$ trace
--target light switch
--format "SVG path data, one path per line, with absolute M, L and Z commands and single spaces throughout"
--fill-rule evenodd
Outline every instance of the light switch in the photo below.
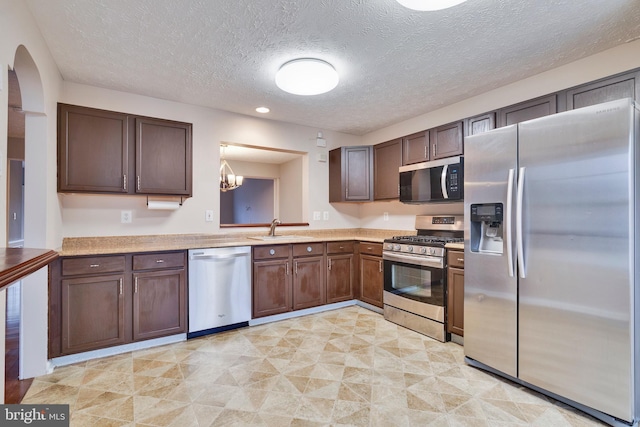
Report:
M 208 222 L 213 222 L 214 220 L 214 214 L 213 210 L 206 210 L 205 213 L 205 221 Z
M 313 220 L 317 221 L 320 220 L 321 220 L 321 212 L 319 211 L 314 211 L 313 214 Z
M 328 211 L 324 211 L 323 214 L 323 219 L 324 221 L 328 221 L 329 219 L 329 213 Z
M 122 211 L 121 212 L 121 223 L 131 223 L 132 221 L 132 211 L 128 210 L 124 210 Z

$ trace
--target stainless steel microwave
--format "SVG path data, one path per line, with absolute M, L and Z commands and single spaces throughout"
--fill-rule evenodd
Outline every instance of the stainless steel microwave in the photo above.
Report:
M 458 156 L 399 167 L 400 193 L 399 200 L 404 203 L 416 203 L 439 202 L 462 201 L 464 184 L 463 169 L 463 156 Z

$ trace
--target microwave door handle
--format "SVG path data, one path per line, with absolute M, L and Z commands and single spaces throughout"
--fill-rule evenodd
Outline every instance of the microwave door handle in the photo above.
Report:
M 514 169 L 509 169 L 508 175 L 507 190 L 506 217 L 505 225 L 506 231 L 506 245 L 508 269 L 509 277 L 514 277 L 514 263 L 513 258 L 512 237 L 512 209 L 513 193 Z
M 518 265 L 520 276 L 520 278 L 526 278 L 526 270 L 524 262 L 524 251 L 522 226 L 523 208 L 523 197 L 525 173 L 525 167 L 521 167 L 518 174 L 517 195 L 516 218 L 516 231 L 517 253 Z
M 449 197 L 448 195 L 446 182 L 448 169 L 448 165 L 444 165 L 441 176 L 441 190 L 442 188 L 443 199 L 448 199 Z

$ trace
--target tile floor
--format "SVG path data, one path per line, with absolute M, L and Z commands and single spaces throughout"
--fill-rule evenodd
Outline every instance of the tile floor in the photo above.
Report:
M 35 379 L 22 403 L 69 403 L 72 415 L 71 426 L 323 426 L 518 426 L 522 425 L 561 426 L 601 425 L 598 421 L 541 395 L 465 365 L 462 346 L 452 343 L 443 344 L 386 321 L 378 314 L 356 306 L 234 331 L 59 368 L 52 374 Z

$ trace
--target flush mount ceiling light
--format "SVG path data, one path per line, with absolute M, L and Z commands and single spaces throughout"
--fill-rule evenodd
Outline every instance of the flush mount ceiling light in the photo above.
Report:
M 259 113 L 265 114 L 270 112 L 270 109 L 267 107 L 258 107 L 254 110 Z
M 419 11 L 432 11 L 444 9 L 457 5 L 467 0 L 397 0 L 401 5 L 407 8 Z
M 311 58 L 303 58 L 290 61 L 282 65 L 276 75 L 275 81 L 278 87 L 287 92 L 298 95 L 315 95 L 325 93 L 333 89 L 337 86 L 339 80 L 339 76 L 332 65 L 322 60 Z

